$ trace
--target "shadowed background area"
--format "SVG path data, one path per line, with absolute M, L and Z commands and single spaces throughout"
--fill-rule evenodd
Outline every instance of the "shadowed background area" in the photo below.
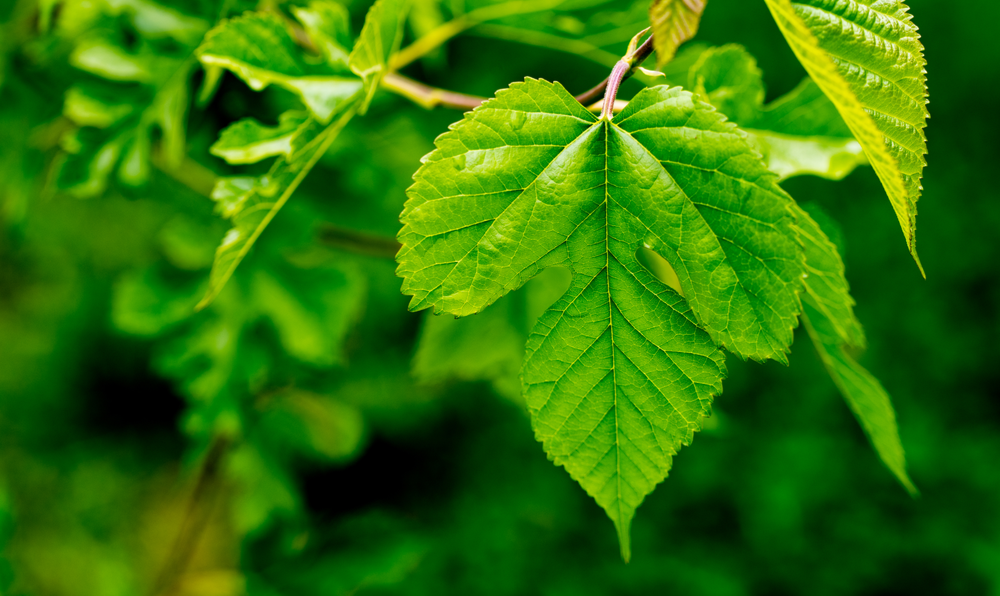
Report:
M 390 93 L 378 93 L 368 115 L 351 123 L 278 216 L 214 306 L 194 314 L 216 246 L 227 229 L 207 196 L 217 175 L 267 171 L 256 165 L 238 171 L 207 152 L 221 128 L 250 114 L 273 125 L 296 97 L 273 88 L 257 94 L 228 74 L 214 93 L 199 97 L 205 78 L 190 53 L 220 14 L 287 7 L 279 2 L 173 2 L 167 11 L 145 1 L 22 1 L 0 7 L 0 514 L 0 595 L 327 595 L 348 594 L 562 595 L 593 594 L 959 596 L 1000 594 L 1000 281 L 997 268 L 1000 195 L 990 176 L 1000 160 L 996 31 L 1000 7 L 991 3 L 909 2 L 926 48 L 930 91 L 929 156 L 916 225 L 924 281 L 905 248 L 894 214 L 872 169 L 862 167 L 839 183 L 803 176 L 782 184 L 797 201 L 814 203 L 839 226 L 849 281 L 870 345 L 859 361 L 878 377 L 893 398 L 911 477 L 922 495 L 912 499 L 880 462 L 799 328 L 788 367 L 726 360 L 730 371 L 707 428 L 676 456 L 669 478 L 640 506 L 633 527 L 633 560 L 622 563 L 613 524 L 573 480 L 549 462 L 533 436 L 516 381 L 527 326 L 541 308 L 529 300 L 503 300 L 483 314 L 488 343 L 425 313 L 407 313 L 392 257 L 405 191 L 420 160 L 459 112 L 422 109 Z M 576 94 L 606 77 L 609 69 L 581 55 L 504 40 L 488 29 L 460 36 L 403 72 L 430 84 L 486 97 L 525 75 L 559 81 Z M 711 0 L 696 41 L 745 45 L 763 71 L 769 101 L 791 90 L 805 76 L 761 0 Z M 81 67 L 97 40 L 110 40 L 156 73 L 169 69 L 180 76 L 142 85 Z M 179 118 L 187 149 L 179 168 L 166 154 L 170 124 L 152 125 L 177 80 L 192 82 Z M 419 1 L 404 44 L 440 22 L 455 4 Z M 100 154 L 120 137 L 124 166 L 100 180 Z M 129 148 L 149 137 L 148 169 L 127 170 Z M 84 93 L 120 108 L 115 116 L 76 99 Z M 354 32 L 360 30 L 368 2 L 349 3 Z M 628 81 L 619 96 L 628 99 L 640 86 Z M 632 31 L 607 51 L 621 54 Z

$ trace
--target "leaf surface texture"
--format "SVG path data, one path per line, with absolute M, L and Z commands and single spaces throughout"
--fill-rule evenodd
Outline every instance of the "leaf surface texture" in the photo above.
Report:
M 429 308 L 461 316 L 477 313 L 550 266 L 566 268 L 573 274 L 568 291 L 540 317 L 528 340 L 522 380 L 535 431 L 550 456 L 561 465 L 603 506 L 618 528 L 624 557 L 629 555 L 628 527 L 638 504 L 668 472 L 673 454 L 698 431 L 726 372 L 721 345 L 743 357 L 784 360 L 799 310 L 797 295 L 803 274 L 803 257 L 795 234 L 792 204 L 739 130 L 710 107 L 679 88 L 655 87 L 640 92 L 612 122 L 598 120 L 558 84 L 529 79 L 499 93 L 443 135 L 415 177 L 403 215 L 398 270 L 414 310 Z M 653 275 L 636 258 L 643 247 L 656 251 L 675 269 L 684 298 Z
M 884 187 L 902 228 L 909 250 L 918 264 L 915 239 L 916 204 L 921 192 L 920 181 L 925 164 L 926 144 L 924 130 L 928 116 L 925 65 L 922 45 L 906 3 L 890 0 L 809 0 L 798 2 L 787 0 L 766 0 L 768 7 L 792 49 L 814 81 L 833 102 L 865 152 Z

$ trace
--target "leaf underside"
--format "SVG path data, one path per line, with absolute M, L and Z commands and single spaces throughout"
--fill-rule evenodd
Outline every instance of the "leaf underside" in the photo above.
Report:
M 833 102 L 867 155 L 887 194 L 902 228 L 909 250 L 919 267 L 915 241 L 916 204 L 921 191 L 920 181 L 925 164 L 926 142 L 924 130 L 928 116 L 925 63 L 922 45 L 908 8 L 903 2 L 880 0 L 810 0 L 799 2 L 788 0 L 766 0 L 768 7 L 792 49 L 814 81 Z
M 606 511 L 618 529 L 624 558 L 629 556 L 628 528 L 638 504 L 669 471 L 672 455 L 699 430 L 726 373 L 721 345 L 744 358 L 784 360 L 799 310 L 797 295 L 804 265 L 794 226 L 792 202 L 779 188 L 741 132 L 710 107 L 679 88 L 655 87 L 640 92 L 612 122 L 599 121 L 558 84 L 530 79 L 504 90 L 442 135 L 416 175 L 402 218 L 398 272 L 413 310 L 428 308 L 461 316 L 475 314 L 548 267 L 568 268 L 573 276 L 567 293 L 540 317 L 529 338 L 521 380 L 535 431 L 550 457 L 563 466 Z M 635 255 L 643 246 L 652 249 L 675 268 L 684 298 L 643 268 Z

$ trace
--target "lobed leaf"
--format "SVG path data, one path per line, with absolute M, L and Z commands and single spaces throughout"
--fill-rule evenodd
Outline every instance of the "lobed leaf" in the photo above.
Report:
M 652 27 L 653 41 L 657 56 L 657 66 L 661 67 L 672 60 L 676 53 L 679 46 L 696 35 L 707 0 L 652 0 L 649 9 L 649 19 Z
M 922 270 L 916 250 L 915 235 L 916 203 L 921 193 L 920 179 L 925 165 L 926 139 L 923 131 L 928 116 L 925 65 L 922 45 L 906 4 L 900 1 L 862 0 L 766 0 L 768 7 L 793 51 L 816 83 L 833 102 L 846 123 L 865 151 L 893 206 L 912 256 Z
M 431 307 L 460 316 L 476 313 L 548 267 L 567 267 L 573 276 L 567 293 L 540 317 L 529 339 L 521 378 L 536 434 L 557 464 L 562 465 L 604 508 L 617 526 L 625 559 L 629 557 L 628 529 L 637 505 L 669 471 L 672 455 L 698 431 L 726 372 L 720 344 L 743 357 L 784 359 L 799 309 L 797 294 L 803 275 L 803 259 L 793 225 L 792 205 L 740 131 L 711 108 L 678 88 L 655 87 L 641 91 L 613 121 L 598 120 L 558 84 L 529 79 L 497 94 L 436 141 L 437 150 L 424 158 L 403 213 L 398 270 L 413 310 Z M 636 254 L 647 247 L 674 267 L 684 298 L 642 266 Z

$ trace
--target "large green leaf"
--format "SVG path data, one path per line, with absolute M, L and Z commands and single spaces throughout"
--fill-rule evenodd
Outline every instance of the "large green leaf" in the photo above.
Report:
M 892 0 L 808 0 L 765 0 L 772 14 L 792 49 L 816 83 L 833 102 L 865 152 L 883 185 L 899 221 L 911 253 L 919 267 L 915 239 L 916 203 L 921 193 L 920 179 L 925 165 L 926 141 L 923 130 L 928 118 L 925 61 L 919 35 L 905 3 Z
M 696 34 L 707 0 L 652 0 L 649 10 L 650 23 L 652 27 L 653 41 L 657 56 L 657 65 L 661 66 L 669 62 L 675 55 L 679 46 L 691 38 Z
M 278 16 L 268 13 L 247 13 L 242 16 L 223 22 L 210 31 L 197 51 L 199 60 L 207 67 L 221 67 L 231 71 L 242 79 L 253 89 L 259 91 L 272 84 L 286 89 L 298 95 L 313 115 L 322 122 L 328 122 L 338 110 L 362 89 L 362 82 L 351 73 L 326 62 L 317 64 L 306 60 L 302 49 L 297 46 L 286 25 Z
M 522 384 L 536 433 L 551 457 L 571 474 L 606 510 L 618 529 L 624 557 L 630 556 L 628 529 L 637 505 L 669 471 L 672 456 L 699 429 L 726 372 L 719 344 L 744 357 L 784 360 L 799 309 L 797 294 L 803 276 L 803 259 L 793 226 L 792 204 L 738 129 L 686 91 L 661 86 L 643 90 L 612 122 L 597 119 L 558 84 L 529 79 L 497 94 L 440 138 L 416 176 L 401 218 L 399 269 L 413 310 L 429 308 L 458 315 L 475 314 L 548 267 L 567 267 L 573 275 L 568 292 L 541 316 L 528 341 Z M 654 276 L 639 261 L 636 253 L 648 246 L 675 269 L 684 298 Z

